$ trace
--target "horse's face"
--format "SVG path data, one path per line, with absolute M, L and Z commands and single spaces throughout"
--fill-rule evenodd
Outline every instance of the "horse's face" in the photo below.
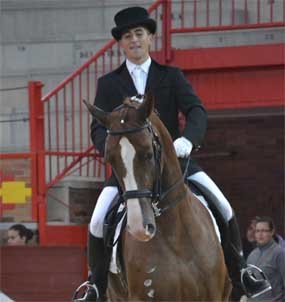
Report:
M 108 114 L 97 113 L 95 117 L 109 129 L 109 134 L 106 140 L 105 152 L 106 160 L 110 163 L 123 191 L 127 204 L 127 224 L 128 230 L 137 240 L 144 241 L 148 241 L 155 235 L 156 229 L 155 219 L 151 203 L 150 193 L 152 193 L 157 174 L 157 163 L 152 130 L 147 120 L 152 111 L 153 105 L 153 100 L 150 96 L 140 105 L 136 105 L 129 101 L 125 101 L 125 106 Z

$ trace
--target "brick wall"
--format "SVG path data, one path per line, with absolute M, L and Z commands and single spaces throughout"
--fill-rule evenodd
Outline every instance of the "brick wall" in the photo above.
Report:
M 245 234 L 245 229 L 251 217 L 258 215 L 267 215 L 273 217 L 278 232 L 284 235 L 284 212 L 285 214 L 284 199 L 284 120 L 283 109 L 268 109 L 215 112 L 210 112 L 210 114 L 208 130 L 203 149 L 195 155 L 198 161 L 204 169 L 216 182 L 229 200 L 235 210 L 239 220 L 242 234 Z
M 1 289 L 13 300 L 19 302 L 29 302 L 33 301 L 38 302 L 50 301 L 59 302 L 71 301 L 74 290 L 83 282 L 86 275 L 86 258 L 85 249 L 77 247 L 22 247 L 3 247 L 0 249 L 1 257 Z

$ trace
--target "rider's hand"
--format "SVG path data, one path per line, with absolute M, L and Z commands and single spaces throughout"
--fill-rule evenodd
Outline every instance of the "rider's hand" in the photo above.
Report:
M 177 138 L 174 142 L 174 146 L 176 153 L 177 157 L 181 158 L 185 158 L 189 156 L 192 150 L 193 146 L 193 145 L 189 140 L 182 136 L 183 137 Z

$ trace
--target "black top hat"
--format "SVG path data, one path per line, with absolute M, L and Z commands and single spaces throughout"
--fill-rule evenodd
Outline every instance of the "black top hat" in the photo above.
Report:
M 156 30 L 156 21 L 150 18 L 148 12 L 145 8 L 141 7 L 130 7 L 120 11 L 115 15 L 114 19 L 116 26 L 111 31 L 111 32 L 113 36 L 117 41 L 121 39 L 122 34 L 127 30 L 131 28 L 133 28 L 137 26 L 142 26 L 146 28 L 150 31 L 150 33 L 154 34 Z

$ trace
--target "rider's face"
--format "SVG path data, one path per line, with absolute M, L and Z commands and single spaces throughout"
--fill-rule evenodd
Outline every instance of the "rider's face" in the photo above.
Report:
M 123 34 L 119 43 L 125 52 L 126 58 L 135 64 L 142 64 L 149 57 L 149 53 L 153 38 L 153 36 L 148 30 L 143 27 L 140 26 L 129 30 Z

